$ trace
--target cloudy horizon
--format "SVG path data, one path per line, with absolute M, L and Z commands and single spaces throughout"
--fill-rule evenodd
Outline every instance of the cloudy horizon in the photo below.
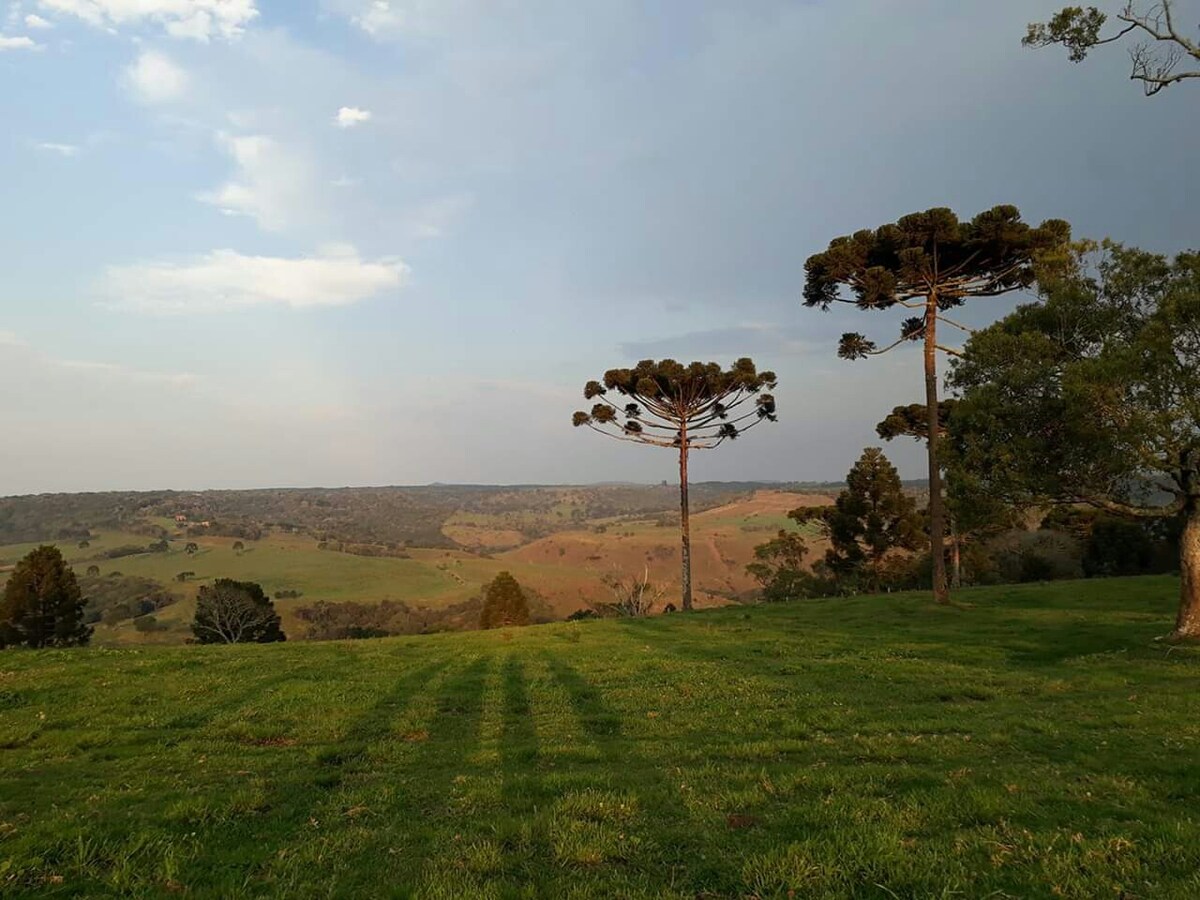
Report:
M 1200 93 L 1186 82 L 1148 99 L 1128 79 L 1128 57 L 1117 47 L 1072 66 L 1061 52 L 1022 49 L 1024 26 L 1062 6 L 1045 0 L 991 4 L 928 0 L 768 0 L 747 4 L 448 0 L 11 0 L 0 8 L 0 58 L 9 140 L 0 142 L 6 188 L 0 304 L 0 495 L 69 491 L 376 485 L 655 482 L 676 477 L 673 454 L 611 442 L 570 425 L 586 381 L 644 357 L 754 361 L 777 372 L 780 419 L 692 462 L 696 481 L 838 481 L 875 435 L 874 426 L 893 406 L 921 399 L 920 355 L 907 349 L 853 364 L 835 358 L 839 333 L 894 334 L 900 315 L 802 308 L 803 261 L 836 236 L 938 205 L 967 217 L 1001 202 L 1017 205 L 1028 222 L 1066 218 L 1077 237 L 1107 237 L 1167 254 L 1200 245 L 1200 186 L 1194 173 Z M 883 445 L 905 478 L 923 478 L 922 448 L 910 440 Z M 1014 296 L 973 302 L 963 318 L 986 324 L 1026 298 Z

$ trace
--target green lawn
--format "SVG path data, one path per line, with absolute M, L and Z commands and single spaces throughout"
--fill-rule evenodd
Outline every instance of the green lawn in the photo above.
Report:
M 968 609 L 939 609 L 915 595 L 720 610 L 634 622 L 584 622 L 511 631 L 329 644 L 26 652 L 0 654 L 0 890 L 15 896 L 78 896 L 495 897 L 1199 897 L 1200 879 L 1200 648 L 1171 648 L 1152 640 L 1169 629 L 1176 582 L 1154 577 L 963 591 Z

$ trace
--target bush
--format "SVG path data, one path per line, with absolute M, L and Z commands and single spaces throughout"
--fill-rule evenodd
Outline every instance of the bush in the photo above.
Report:
M 156 618 L 152 615 L 143 615 L 134 619 L 133 625 L 138 632 L 145 633 L 167 630 L 167 626 L 158 622 Z

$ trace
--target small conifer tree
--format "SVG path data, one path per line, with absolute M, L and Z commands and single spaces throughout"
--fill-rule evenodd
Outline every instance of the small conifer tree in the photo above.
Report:
M 480 627 L 484 629 L 528 625 L 530 621 L 528 602 L 524 592 L 514 577 L 508 571 L 501 571 L 486 587 L 480 621 Z
M 59 647 L 86 645 L 93 630 L 83 622 L 84 599 L 74 573 L 66 564 L 58 547 L 44 545 L 33 550 L 17 564 L 6 585 L 0 605 L 0 646 Z

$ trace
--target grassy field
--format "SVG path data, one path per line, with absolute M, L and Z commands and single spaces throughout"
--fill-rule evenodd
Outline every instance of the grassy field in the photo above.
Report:
M 1152 640 L 1169 627 L 1176 583 L 1153 577 L 964 591 L 967 609 L 937 609 L 919 596 L 807 602 L 767 608 L 731 608 L 645 620 L 572 623 L 509 631 L 329 644 L 9 652 L 0 661 L 0 890 L 12 896 L 563 897 L 1197 897 L 1200 884 L 1200 648 L 1169 648 Z

